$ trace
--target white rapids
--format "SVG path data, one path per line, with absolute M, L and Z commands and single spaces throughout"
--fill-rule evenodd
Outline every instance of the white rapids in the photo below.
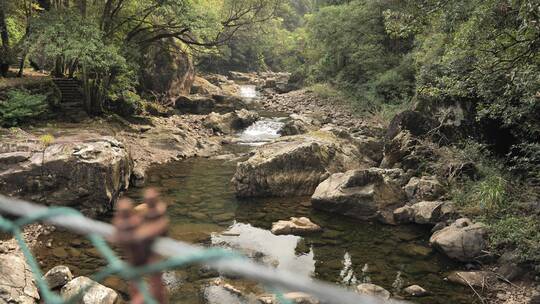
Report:
M 247 128 L 238 135 L 237 142 L 244 145 L 259 146 L 271 141 L 281 136 L 278 132 L 280 131 L 284 124 L 284 118 L 263 118 Z

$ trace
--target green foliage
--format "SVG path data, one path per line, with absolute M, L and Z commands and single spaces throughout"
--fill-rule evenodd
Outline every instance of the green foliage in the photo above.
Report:
M 493 252 L 500 254 L 510 250 L 515 252 L 522 261 L 540 262 L 540 221 L 534 206 L 528 205 L 528 202 L 534 201 L 534 194 L 520 181 L 512 180 L 510 175 L 503 165 L 501 161 L 493 157 L 484 146 L 471 141 L 466 143 L 459 151 L 458 157 L 461 162 L 471 161 L 477 165 L 479 178 L 474 180 L 454 181 L 451 194 L 462 214 L 472 217 L 487 224 L 489 231 L 489 243 Z
M 533 143 L 522 143 L 514 146 L 512 151 L 509 154 L 509 168 L 511 172 L 523 177 L 532 184 L 536 184 L 540 183 L 540 143 L 531 142 Z
M 301 35 L 296 39 L 301 39 L 302 43 L 296 47 L 302 51 L 294 59 L 288 62 L 295 73 L 300 74 L 310 83 L 330 82 L 336 87 L 346 91 L 351 95 L 357 109 L 361 111 L 376 112 L 382 109 L 384 104 L 403 104 L 409 100 L 414 93 L 415 83 L 415 74 L 412 57 L 406 55 L 412 46 L 410 38 L 387 34 L 387 26 L 384 16 L 389 7 L 399 7 L 399 4 L 390 4 L 377 1 L 361 1 L 357 0 L 323 4 L 317 12 L 307 16 L 305 29 L 296 31 Z
M 15 126 L 37 117 L 41 115 L 47 111 L 48 107 L 46 100 L 46 95 L 38 94 L 31 94 L 28 90 L 22 89 L 12 89 L 7 91 L 5 100 L 0 101 L 0 125 L 7 126 Z
M 495 159 L 487 150 L 485 146 L 471 141 L 463 143 L 465 144 L 460 148 L 458 156 L 460 162 L 471 162 L 477 165 L 479 178 L 476 180 L 466 180 L 462 182 L 457 181 L 454 186 L 453 195 L 456 202 L 462 209 L 465 214 L 482 217 L 490 217 L 497 216 L 498 213 L 507 211 L 513 207 L 510 194 L 511 186 L 506 177 L 499 160 Z
M 503 127 L 507 127 L 518 137 L 537 138 L 540 133 L 540 121 L 538 117 L 540 110 L 537 93 L 540 88 L 540 77 L 537 72 L 540 62 L 540 26 L 533 19 L 538 19 L 538 11 L 533 9 L 535 1 L 513 1 L 506 3 L 496 0 L 484 1 L 473 0 L 456 2 L 433 8 L 426 21 L 427 25 L 423 30 L 425 34 L 418 41 L 420 45 L 417 51 L 417 65 L 422 68 L 418 83 L 419 90 L 432 92 L 430 98 L 457 100 L 466 98 L 477 101 L 478 119 L 490 119 L 501 122 Z
M 205 71 L 226 73 L 231 70 L 257 71 L 270 69 L 275 71 L 290 70 L 298 65 L 292 63 L 299 54 L 298 47 L 301 39 L 297 30 L 304 22 L 303 15 L 310 10 L 309 5 L 303 1 L 275 1 L 275 17 L 263 22 L 252 24 L 248 30 L 240 31 L 223 45 L 208 51 L 198 58 L 198 66 Z
M 311 91 L 321 98 L 333 101 L 348 101 L 349 97 L 343 91 L 338 89 L 331 85 L 326 83 L 319 83 L 311 85 L 306 89 L 309 91 Z
M 101 113 L 103 103 L 116 77 L 126 69 L 126 62 L 114 45 L 105 45 L 102 39 L 102 33 L 97 25 L 84 19 L 74 11 L 52 11 L 42 15 L 40 19 L 34 25 L 31 38 L 27 42 L 30 47 L 30 54 L 45 56 L 49 58 L 60 58 L 66 62 L 77 62 L 81 67 L 81 73 L 86 99 L 85 105 L 89 113 Z
M 489 230 L 489 238 L 490 244 L 494 251 L 499 252 L 504 252 L 504 250 L 513 250 L 523 262 L 536 262 L 540 261 L 540 221 L 533 216 L 527 215 L 507 215 L 500 219 L 495 220 L 490 223 Z
M 47 147 L 53 144 L 55 139 L 53 135 L 51 134 L 47 134 L 40 136 L 40 140 L 41 144 L 45 147 Z
M 126 90 L 115 96 L 111 100 L 110 105 L 110 109 L 122 116 L 127 117 L 135 115 L 139 115 L 143 113 L 144 109 L 144 103 L 141 97 L 136 93 L 132 91 L 128 91 Z

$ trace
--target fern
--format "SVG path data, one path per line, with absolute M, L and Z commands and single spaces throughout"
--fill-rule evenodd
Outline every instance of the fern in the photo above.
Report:
M 31 94 L 27 89 L 11 89 L 6 93 L 7 99 L 3 101 L 0 101 L 0 124 L 6 126 L 15 126 L 34 118 L 46 112 L 48 108 L 48 105 L 46 101 L 46 95 L 40 94 Z

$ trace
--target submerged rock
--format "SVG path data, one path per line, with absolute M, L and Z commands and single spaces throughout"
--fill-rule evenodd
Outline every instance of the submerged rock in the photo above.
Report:
M 486 240 L 487 232 L 484 225 L 480 223 L 473 224 L 471 220 L 464 218 L 455 221 L 453 224 L 438 231 L 433 234 L 430 239 L 431 244 L 451 258 L 453 258 L 463 262 L 471 261 L 480 255 L 487 245 Z
M 309 218 L 303 217 L 299 218 L 291 217 L 289 221 L 281 220 L 277 222 L 273 223 L 271 231 L 274 235 L 293 234 L 300 235 L 318 231 L 322 230 L 320 226 L 312 222 Z
M 30 158 L 18 163 L 0 167 L 0 192 L 6 194 L 24 198 L 39 203 L 50 205 L 64 205 L 71 206 L 90 214 L 103 213 L 111 209 L 114 202 L 117 198 L 128 186 L 133 164 L 129 152 L 123 144 L 111 137 L 104 137 L 94 140 L 53 144 L 45 149 L 44 153 L 39 151 L 33 152 Z
M 291 292 L 283 294 L 283 297 L 288 300 L 295 304 L 318 304 L 319 302 L 317 299 L 308 294 L 301 292 Z M 263 295 L 265 296 L 260 296 L 258 299 L 260 303 L 265 304 L 277 304 L 281 303 L 277 298 L 275 295 Z
M 418 285 L 411 285 L 403 290 L 405 293 L 411 296 L 420 297 L 427 295 L 428 293 L 425 289 Z
M 357 146 L 349 138 L 341 138 L 328 131 L 318 131 L 279 139 L 269 144 L 259 147 L 247 161 L 239 163 L 235 174 L 232 180 L 237 196 L 242 197 L 267 196 L 312 195 L 317 186 L 332 173 L 341 172 L 352 169 L 369 167 L 375 163 L 360 152 Z
M 402 206 L 405 202 L 405 194 L 399 185 L 383 174 L 384 170 L 376 168 L 371 169 L 355 170 L 348 171 L 344 173 L 335 173 L 317 187 L 312 197 L 312 206 L 317 209 L 333 212 L 361 219 L 368 219 L 376 217 L 381 211 L 393 210 L 397 207 Z
M 30 268 L 23 257 L 13 254 L 8 254 L 4 255 L 0 255 L 0 303 L 17 303 L 24 304 L 37 303 L 40 298 L 37 287 L 33 278 Z
M 382 298 L 382 299 L 389 300 L 391 295 L 389 291 L 388 291 L 382 287 L 374 284 L 368 283 L 364 283 L 357 286 L 356 290 L 358 293 Z
M 61 290 L 61 294 L 64 299 L 69 299 L 78 294 L 84 289 L 89 287 L 89 289 L 84 292 L 82 297 L 75 303 L 82 304 L 113 304 L 118 300 L 118 295 L 115 291 L 96 282 L 84 276 L 80 276 L 72 280 L 65 285 Z

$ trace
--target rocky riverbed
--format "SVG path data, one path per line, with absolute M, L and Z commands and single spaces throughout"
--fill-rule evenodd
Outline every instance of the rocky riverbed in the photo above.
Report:
M 440 164 L 438 151 L 418 137 L 431 122 L 414 113 L 398 114 L 388 129 L 379 123 L 351 115 L 352 111 L 344 105 L 330 103 L 305 90 L 291 90 L 285 75 L 231 73 L 231 79 L 251 84 L 247 98 L 230 94 L 243 91 L 232 81 L 218 74 L 197 80 L 192 95 L 177 97 L 174 104 L 183 113 L 166 117 L 145 117 L 135 123 L 116 118 L 92 119 L 77 123 L 60 123 L 13 130 L 1 130 L 2 142 L 0 157 L 0 192 L 47 204 L 60 204 L 75 207 L 92 216 L 110 213 L 117 198 L 124 193 L 136 199 L 140 198 L 139 190 L 133 186 L 151 185 L 160 187 L 170 205 L 169 215 L 172 219 L 171 236 L 183 240 L 239 250 L 254 259 L 275 267 L 289 269 L 354 288 L 359 292 L 388 297 L 406 298 L 419 303 L 531 303 L 535 292 L 530 283 L 514 283 L 521 268 L 510 258 L 492 266 L 481 266 L 496 258 L 489 255 L 485 227 L 461 216 L 446 194 L 445 177 L 471 173 L 461 164 Z M 64 294 L 86 284 L 83 276 L 93 273 L 103 262 L 86 241 L 80 241 L 68 233 L 32 226 L 26 231 L 45 270 L 66 263 L 79 281 L 67 280 L 58 286 Z M 264 303 L 275 301 L 258 286 L 244 281 L 216 279 L 215 273 L 190 269 L 165 274 L 175 301 L 199 304 L 202 287 L 202 298 L 209 303 L 244 303 L 254 299 Z M 26 284 L 30 279 L 22 277 L 7 294 L 20 303 L 31 303 L 40 296 Z M 94 292 L 112 302 L 126 295 L 126 283 L 113 279 L 103 283 L 119 292 L 112 294 L 105 286 Z M 2 258 L 20 260 L 22 269 L 26 267 L 13 241 L 7 241 Z M 0 271 L 0 286 L 13 286 L 14 278 Z M 419 163 L 433 165 L 432 175 L 417 174 Z M 291 294 L 300 303 L 315 302 L 307 295 Z M 264 93 L 259 100 L 252 90 L 255 85 Z M 53 134 L 54 140 L 43 140 L 45 134 Z

